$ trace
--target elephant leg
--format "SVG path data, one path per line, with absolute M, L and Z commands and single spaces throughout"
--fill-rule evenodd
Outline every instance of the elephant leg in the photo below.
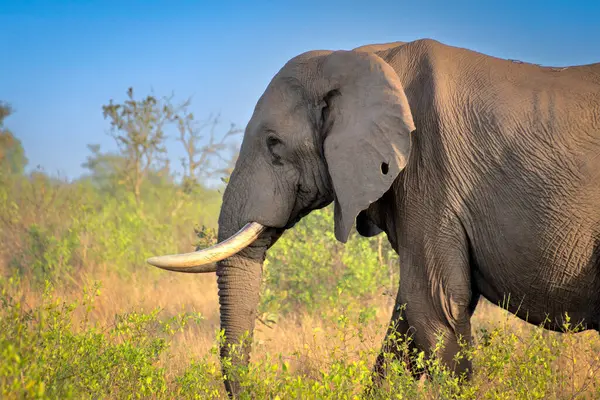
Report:
M 436 222 L 438 229 L 429 230 L 427 234 L 414 229 L 407 233 L 407 246 L 401 247 L 400 255 L 401 275 L 400 284 L 394 310 L 382 349 L 377 359 L 374 370 L 374 384 L 379 384 L 385 374 L 385 363 L 403 356 L 412 375 L 417 377 L 426 372 L 411 364 L 408 355 L 413 354 L 413 349 L 424 351 L 426 356 L 430 357 L 440 334 L 443 339 L 443 348 L 437 351 L 437 357 L 445 365 L 458 374 L 465 373 L 469 379 L 471 372 L 471 362 L 464 357 L 454 360 L 455 355 L 460 351 L 460 340 L 471 344 L 471 317 L 476 307 L 479 296 L 471 282 L 468 245 L 464 231 L 458 220 L 446 218 L 443 223 Z
M 471 377 L 472 369 L 471 363 L 466 357 L 462 357 L 457 360 L 454 358 L 461 349 L 461 341 L 470 345 L 472 340 L 470 319 L 471 315 L 469 305 L 451 304 L 443 304 L 442 300 L 437 305 L 433 302 L 426 308 L 429 312 L 411 310 L 407 307 L 406 318 L 414 332 L 411 344 L 419 350 L 425 352 L 426 357 L 431 357 L 440 337 L 443 341 L 442 348 L 437 350 L 436 354 L 441 363 L 459 375 L 465 374 L 467 379 Z M 412 375 L 419 375 L 428 371 L 417 369 L 410 364 Z M 448 308 L 440 312 L 441 315 L 430 316 L 431 314 L 448 306 Z M 446 302 L 452 303 L 454 299 L 450 298 Z
M 391 319 L 386 332 L 384 342 L 376 360 L 373 371 L 373 383 L 378 386 L 386 374 L 386 364 L 402 357 L 403 350 L 407 348 L 402 346 L 405 342 L 410 351 L 415 348 L 414 343 L 410 342 L 406 343 L 405 340 L 410 336 L 410 327 L 404 315 L 404 307 L 400 302 L 400 291 L 398 291 Z M 409 366 L 410 362 L 405 356 L 405 360 Z M 406 356 L 409 354 L 403 354 Z

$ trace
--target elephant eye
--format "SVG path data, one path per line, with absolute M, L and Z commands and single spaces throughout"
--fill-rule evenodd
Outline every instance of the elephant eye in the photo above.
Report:
M 281 152 L 275 151 L 278 146 L 283 144 L 283 142 L 278 138 L 274 136 L 270 135 L 266 138 L 266 142 L 270 155 L 271 155 L 273 164 L 278 165 L 283 165 L 281 158 L 281 154 L 277 154 Z
M 272 136 L 268 136 L 266 141 L 267 147 L 268 147 L 271 152 L 275 146 L 282 143 L 281 140 L 276 137 Z

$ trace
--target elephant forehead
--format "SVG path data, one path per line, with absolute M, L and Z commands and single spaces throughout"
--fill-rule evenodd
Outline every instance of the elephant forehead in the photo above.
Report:
M 306 113 L 296 112 L 292 110 L 284 110 L 279 112 L 275 111 L 266 112 L 259 117 L 253 120 L 246 133 L 252 137 L 263 136 L 270 132 L 282 138 L 296 137 L 311 133 L 311 126 L 310 121 Z
M 274 131 L 279 133 L 286 128 L 294 127 L 296 129 L 301 128 L 297 125 L 305 124 L 309 122 L 308 104 L 306 97 L 298 90 L 284 90 L 277 88 L 265 93 L 257 105 L 249 126 L 251 131 Z
M 299 80 L 294 77 L 280 76 L 282 77 L 275 77 L 268 86 L 263 95 L 259 101 L 257 108 L 261 109 L 265 108 L 271 110 L 277 109 L 286 110 L 290 113 L 296 111 L 296 109 L 306 105 L 309 100 L 304 85 L 301 84 Z

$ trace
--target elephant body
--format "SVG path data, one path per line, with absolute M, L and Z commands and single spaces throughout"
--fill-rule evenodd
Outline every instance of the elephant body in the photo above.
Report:
M 364 212 L 367 221 L 385 231 L 400 257 L 401 275 L 397 304 L 406 304 L 404 321 L 397 312 L 391 319 L 403 331 L 416 327 L 415 339 L 417 347 L 426 348 L 434 344 L 434 331 L 443 331 L 451 341 L 446 353 L 448 364 L 458 348 L 452 337 L 461 335 L 468 340 L 471 333 L 470 320 L 480 296 L 505 307 L 520 318 L 556 330 L 562 330 L 565 313 L 588 328 L 598 329 L 600 318 L 600 84 L 600 64 L 560 69 L 513 62 L 431 42 L 419 44 L 423 65 L 413 65 L 419 71 L 430 71 L 425 76 L 408 72 L 407 63 L 415 63 L 415 43 L 375 52 L 400 75 L 412 111 L 416 129 L 409 163 L 388 192 Z M 423 86 L 429 87 L 428 96 L 423 96 Z
M 469 360 L 452 361 L 460 339 L 471 340 L 470 318 L 481 295 L 530 322 L 560 331 L 565 313 L 588 329 L 598 329 L 600 321 L 600 64 L 555 68 L 505 60 L 426 39 L 412 42 L 363 46 L 352 51 L 310 51 L 290 60 L 272 80 L 257 105 L 246 130 L 239 158 L 225 192 L 219 223 L 219 240 L 226 240 L 246 223 L 255 221 L 267 228 L 257 241 L 221 262 L 217 267 L 222 324 L 230 342 L 253 330 L 262 262 L 268 249 L 286 229 L 312 210 L 334 203 L 336 237 L 344 243 L 354 222 L 360 235 L 369 236 L 384 232 L 400 257 L 400 283 L 390 329 L 412 334 L 414 347 L 428 352 L 440 332 L 447 341 L 441 357 L 454 371 L 470 373 Z M 380 375 L 384 372 L 381 355 L 375 366 Z M 227 384 L 231 394 L 237 391 L 234 378 Z M 248 362 L 247 346 L 239 363 Z M 231 354 L 224 345 L 222 355 Z
M 411 108 L 421 110 L 413 115 L 416 127 L 410 162 L 393 186 L 394 200 L 378 200 L 368 212 L 387 234 L 402 258 L 402 274 L 413 278 L 404 280 L 408 293 L 412 282 L 422 281 L 445 286 L 439 293 L 450 291 L 466 306 L 480 294 L 495 303 L 507 300 L 510 311 L 535 324 L 543 323 L 547 315 L 554 321 L 568 312 L 574 319 L 585 320 L 590 328 L 597 328 L 600 315 L 600 83 L 600 64 L 562 69 L 516 63 L 429 42 L 424 59 L 433 72 L 426 78 L 433 94 L 424 100 L 422 94 L 423 80 L 416 84 L 419 89 L 411 93 L 413 74 L 402 80 Z M 400 74 L 407 69 L 403 60 L 415 60 L 409 44 L 377 53 Z M 461 275 L 461 288 L 452 288 L 452 274 Z M 447 279 L 434 279 L 444 268 L 449 271 Z M 561 329 L 550 322 L 547 327 Z M 390 218 L 399 209 L 403 213 Z M 450 249 L 460 250 L 448 255 Z

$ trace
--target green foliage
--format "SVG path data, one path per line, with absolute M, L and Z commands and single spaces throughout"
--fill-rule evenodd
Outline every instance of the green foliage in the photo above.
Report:
M 63 237 L 57 237 L 42 227 L 32 224 L 27 231 L 26 242 L 28 245 L 27 251 L 31 257 L 31 261 L 26 267 L 22 264 L 15 264 L 23 274 L 25 267 L 29 270 L 34 278 L 39 281 L 46 277 L 69 276 L 73 271 L 73 267 L 72 263 L 75 251 L 79 243 L 79 239 L 77 232 L 70 230 L 66 231 Z
M 6 175 L 19 174 L 23 173 L 28 161 L 25 155 L 23 147 L 19 139 L 16 138 L 11 131 L 4 127 L 4 120 L 13 113 L 13 111 L 10 105 L 0 101 L 0 179 L 5 178 Z
M 121 103 L 116 103 L 111 99 L 108 105 L 102 107 L 103 115 L 109 122 L 111 128 L 110 132 L 118 147 L 118 153 L 102 153 L 98 144 L 88 146 L 92 153 L 83 165 L 92 172 L 92 176 L 101 186 L 115 191 L 120 187 L 133 194 L 137 204 L 141 202 L 144 183 L 150 181 L 150 186 L 155 185 L 162 186 L 166 183 L 173 183 L 174 178 L 167 155 L 166 144 L 169 128 L 175 126 L 177 132 L 176 139 L 185 149 L 185 157 L 181 158 L 183 173 L 180 189 L 188 195 L 203 190 L 203 181 L 230 174 L 235 158 L 234 142 L 227 141 L 242 131 L 232 124 L 227 132 L 217 137 L 216 128 L 219 123 L 218 117 L 211 117 L 205 122 L 199 123 L 188 109 L 191 101 L 189 99 L 178 105 L 172 103 L 172 97 L 158 97 L 150 94 L 139 100 L 135 99 L 133 89 L 129 88 L 127 92 L 127 99 Z M 233 154 L 226 154 L 227 150 Z
M 40 283 L 46 280 L 69 283 L 78 280 L 82 273 L 104 270 L 117 272 L 124 277 L 141 268 L 149 274 L 159 274 L 158 270 L 147 267 L 145 260 L 154 254 L 194 250 L 194 226 L 198 224 L 214 229 L 221 201 L 219 192 L 202 188 L 190 194 L 184 193 L 173 184 L 158 184 L 145 186 L 142 191 L 143 196 L 138 205 L 133 194 L 125 191 L 116 196 L 109 196 L 103 189 L 86 181 L 68 182 L 52 179 L 41 173 L 36 173 L 30 176 L 10 179 L 5 185 L 0 185 L 0 235 L 3 245 L 0 249 L 0 260 L 7 268 Z M 198 204 L 204 205 L 199 210 Z
M 292 230 L 285 232 L 279 240 L 269 251 L 265 266 L 265 283 L 262 296 L 261 311 L 268 314 L 287 313 L 301 309 L 311 313 L 327 309 L 334 305 L 345 306 L 358 303 L 363 305 L 369 298 L 392 291 L 398 282 L 397 257 L 387 242 L 383 235 L 367 239 L 353 233 L 346 244 L 342 245 L 334 238 L 332 205 L 322 209 L 314 211 L 298 223 Z
M 90 398 L 146 398 L 150 397 L 167 398 L 167 381 L 164 368 L 158 365 L 159 358 L 168 348 L 168 338 L 183 330 L 190 321 L 199 324 L 202 316 L 183 314 L 164 319 L 159 318 L 159 309 L 145 314 L 132 313 L 115 316 L 114 324 L 110 326 L 99 326 L 89 321 L 89 315 L 94 305 L 94 299 L 99 293 L 99 285 L 86 290 L 80 302 L 68 303 L 52 295 L 52 288 L 47 285 L 42 302 L 38 307 L 28 308 L 14 297 L 15 280 L 2 281 L 0 329 L 0 392 L 3 398 L 71 399 Z M 76 311 L 82 311 L 84 315 L 81 325 L 75 326 L 73 316 Z
M 73 399 L 101 398 L 206 399 L 225 398 L 221 368 L 216 356 L 222 336 L 218 335 L 209 355 L 194 360 L 176 373 L 168 370 L 169 350 L 176 335 L 204 324 L 202 315 L 186 313 L 165 317 L 156 309 L 146 313 L 134 312 L 116 315 L 113 322 L 103 326 L 91 321 L 90 316 L 101 293 L 98 283 L 85 289 L 77 301 L 67 302 L 54 294 L 52 286 L 47 284 L 40 304 L 30 308 L 19 300 L 19 281 L 13 278 L 0 281 L 0 392 L 2 398 Z M 410 352 L 408 345 L 411 339 L 397 334 L 394 341 L 403 357 L 392 361 L 390 353 L 386 355 L 387 376 L 379 386 L 373 386 L 371 369 L 375 351 L 362 346 L 370 322 L 362 321 L 357 313 L 338 315 L 335 332 L 313 350 L 326 355 L 318 363 L 319 368 L 309 371 L 296 368 L 306 363 L 307 354 L 268 354 L 243 368 L 235 368 L 225 362 L 227 374 L 238 377 L 245 392 L 241 399 L 267 398 L 378 399 L 551 399 L 584 398 L 584 394 L 598 396 L 600 387 L 594 375 L 599 365 L 591 365 L 586 378 L 577 384 L 570 378 L 575 371 L 557 361 L 572 351 L 578 328 L 565 324 L 566 334 L 549 336 L 542 328 L 533 329 L 529 334 L 519 334 L 507 327 L 482 328 L 477 334 L 475 346 L 462 345 L 461 356 L 472 358 L 476 369 L 472 382 L 454 375 L 442 365 L 436 355 L 444 345 L 441 337 L 432 349 L 432 357 L 425 357 L 424 352 Z M 407 362 L 428 372 L 424 380 L 414 380 L 407 369 Z M 597 352 L 597 348 L 588 345 L 584 350 Z
M 168 124 L 176 124 L 192 163 L 186 175 L 199 174 L 199 170 L 208 166 L 207 162 L 221 151 L 227 149 L 228 144 L 225 140 L 239 132 L 232 127 L 219 141 L 215 133 L 216 119 L 211 119 L 209 142 L 205 147 L 200 142 L 201 137 L 192 114 L 187 111 L 188 101 L 176 106 L 171 103 L 171 98 L 160 98 L 150 95 L 139 100 L 134 98 L 133 89 L 128 89 L 126 101 L 119 103 L 111 102 L 103 108 L 104 116 L 110 121 L 111 133 L 118 145 L 118 153 L 103 153 L 98 145 L 89 145 L 90 154 L 84 166 L 90 171 L 90 175 L 72 182 L 51 177 L 39 170 L 27 176 L 16 174 L 0 174 L 0 238 L 3 244 L 0 248 L 0 266 L 8 275 L 15 271 L 39 284 L 46 280 L 76 283 L 83 274 L 100 270 L 118 272 L 123 278 L 141 267 L 150 274 L 159 274 L 159 270 L 148 268 L 145 259 L 152 255 L 192 250 L 196 244 L 193 228 L 201 226 L 214 230 L 222 197 L 218 190 L 207 188 L 201 181 L 195 181 L 192 188 L 185 179 L 181 184 L 177 182 L 165 159 L 165 142 Z M 15 149 L 22 149 L 19 142 L 3 129 L 2 134 L 12 139 L 0 148 L 0 161 L 10 159 L 13 166 Z M 12 111 L 8 105 L 0 104 L 0 130 L 4 120 Z
M 91 154 L 88 155 L 86 162 L 82 164 L 82 167 L 87 169 L 91 174 L 86 178 L 90 180 L 92 184 L 104 193 L 116 197 L 120 195 L 123 191 L 123 187 L 119 182 L 118 178 L 120 171 L 124 170 L 126 162 L 125 157 L 119 154 L 101 152 L 101 146 L 96 144 L 91 144 L 87 146 Z

